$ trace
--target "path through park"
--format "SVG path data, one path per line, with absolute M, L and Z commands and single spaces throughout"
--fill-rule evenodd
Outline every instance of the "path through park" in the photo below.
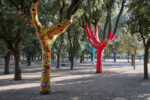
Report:
M 14 75 L 12 74 L 7 75 L 3 75 L 3 70 L 1 66 L 0 73 L 0 100 L 150 100 L 150 80 L 143 80 L 143 63 L 137 63 L 136 66 L 136 70 L 132 70 L 134 69 L 130 66 L 130 63 L 124 62 L 125 63 L 121 62 L 114 63 L 109 61 L 106 62 L 104 62 L 104 68 L 103 73 L 99 74 L 95 74 L 95 65 L 91 64 L 90 62 L 86 62 L 81 64 L 77 63 L 75 65 L 75 69 L 73 70 L 69 70 L 69 67 L 63 67 L 60 69 L 56 69 L 53 67 L 51 72 L 52 74 L 51 78 L 52 77 L 51 81 L 52 85 L 51 90 L 52 90 L 51 94 L 47 95 L 40 95 L 39 92 L 40 89 L 39 84 L 40 86 L 41 69 L 40 65 L 30 66 L 24 66 L 22 69 L 22 74 L 23 80 L 19 81 L 14 81 L 13 79 Z M 13 70 L 10 71 L 13 73 Z M 12 68 L 10 69 L 13 69 L 13 65 Z

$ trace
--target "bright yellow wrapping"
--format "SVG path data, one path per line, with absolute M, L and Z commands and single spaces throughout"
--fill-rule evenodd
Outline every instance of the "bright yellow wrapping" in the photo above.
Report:
M 39 22 L 38 17 L 37 10 L 38 2 L 36 2 L 32 4 L 30 9 L 32 16 L 32 20 L 28 20 L 28 18 L 26 18 L 26 16 L 22 13 L 24 12 L 19 11 L 19 13 L 23 18 L 25 21 L 29 23 L 29 25 L 33 26 L 35 27 L 37 36 L 41 44 L 42 48 L 42 66 L 41 83 L 41 92 L 44 93 L 48 93 L 50 90 L 50 68 L 49 63 L 51 59 L 51 49 L 54 42 L 57 37 L 68 27 L 71 22 L 71 20 L 65 20 L 60 23 L 56 25 L 54 25 L 47 29 L 43 28 L 42 24 Z

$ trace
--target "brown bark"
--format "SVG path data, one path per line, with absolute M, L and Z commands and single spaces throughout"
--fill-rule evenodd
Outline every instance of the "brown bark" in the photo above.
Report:
M 83 52 L 83 56 L 82 57 L 84 62 L 84 50 Z
M 57 50 L 57 67 L 55 68 L 60 68 L 60 57 L 63 44 L 64 41 L 63 40 L 64 37 L 63 34 L 59 37 L 62 37 L 60 39 L 59 46 L 55 46 L 57 45 L 55 43 L 54 46 Z
M 130 58 L 129 55 L 130 57 L 129 52 L 128 50 L 128 59 L 127 57 L 128 61 L 128 64 L 130 62 Z
M 14 80 L 22 80 L 21 73 L 21 67 L 20 56 L 20 52 L 18 48 L 15 48 L 14 54 L 15 60 L 15 73 Z
M 9 74 L 10 73 L 9 70 L 9 65 L 11 53 L 11 51 L 8 51 L 5 57 L 5 63 L 4 74 Z
M 15 45 L 16 46 L 12 47 L 14 55 L 15 61 L 15 73 L 14 80 L 22 80 L 21 73 L 21 64 L 20 55 L 20 51 L 19 46 L 21 39 L 19 32 L 18 33 L 15 38 Z
M 84 60 L 84 51 L 83 51 L 81 56 L 80 57 L 80 62 L 81 64 Z
M 147 61 L 148 57 L 148 48 L 146 46 L 145 48 L 144 61 L 144 79 L 148 79 L 148 59 Z
M 68 8 L 67 15 L 67 19 L 70 19 L 73 14 L 74 16 L 74 14 L 77 10 L 79 8 L 80 0 L 72 0 L 70 7 Z
M 30 54 L 27 54 L 27 66 L 31 66 L 31 59 Z
M 109 12 L 107 12 L 106 22 L 105 23 L 103 31 L 103 39 L 105 39 L 106 30 L 109 19 Z
M 126 0 L 123 0 L 122 3 L 122 4 L 119 14 L 118 14 L 115 26 L 113 33 L 116 33 L 117 31 L 119 21 L 121 16 L 123 12 L 124 7 L 126 2 Z
M 144 59 L 144 79 L 148 79 L 148 57 L 149 53 L 148 50 L 149 52 L 150 42 L 150 37 L 145 45 L 145 49 L 144 52 L 145 50 Z
M 150 63 L 149 54 L 148 56 L 148 63 Z
M 60 55 L 61 54 L 57 53 L 57 67 L 55 68 L 60 68 Z
M 134 71 L 135 69 L 135 56 L 136 55 L 132 54 L 132 59 L 131 66 L 133 66 Z
M 132 56 L 131 66 L 133 66 L 134 71 L 135 69 L 135 60 L 137 48 L 135 47 L 133 51 Z
M 71 54 L 71 70 L 73 70 L 74 66 L 74 54 Z

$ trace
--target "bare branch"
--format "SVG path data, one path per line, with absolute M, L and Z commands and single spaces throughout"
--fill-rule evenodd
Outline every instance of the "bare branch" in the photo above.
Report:
M 67 19 L 69 19 L 73 16 L 71 15 L 75 15 L 74 14 L 77 10 L 79 8 L 79 4 L 80 0 L 72 0 L 70 7 L 68 9 L 67 15 Z
M 106 29 L 108 23 L 109 17 L 109 11 L 107 14 L 106 21 L 104 26 L 103 35 L 103 39 L 105 39 Z
M 122 5 L 119 13 L 116 21 L 115 27 L 113 33 L 116 33 L 119 21 L 120 18 L 122 14 L 123 10 L 125 6 L 126 0 L 123 0 L 122 3 Z

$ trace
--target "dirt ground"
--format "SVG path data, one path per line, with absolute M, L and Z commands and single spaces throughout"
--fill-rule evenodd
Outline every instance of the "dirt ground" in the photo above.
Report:
M 136 70 L 133 70 L 133 67 L 130 66 L 130 63 L 124 62 L 117 62 L 115 63 L 111 61 L 107 61 L 102 64 L 104 65 L 102 73 L 98 74 L 95 73 L 95 67 L 96 65 L 89 62 L 85 62 L 81 64 L 77 62 L 75 66 L 74 70 L 70 70 L 69 64 L 68 66 L 62 67 L 59 69 L 55 68 L 56 64 L 52 64 L 51 79 L 51 93 L 47 95 L 40 95 L 39 91 L 40 89 L 41 66 L 39 63 L 39 65 L 25 66 L 22 67 L 22 76 L 23 80 L 19 81 L 15 81 L 13 80 L 14 74 L 14 70 L 13 66 L 14 65 L 10 66 L 10 70 L 11 74 L 7 75 L 3 75 L 3 66 L 1 63 L 0 68 L 0 100 L 150 100 L 150 79 L 146 80 L 143 79 L 143 63 L 141 62 L 137 62 L 136 65 Z

